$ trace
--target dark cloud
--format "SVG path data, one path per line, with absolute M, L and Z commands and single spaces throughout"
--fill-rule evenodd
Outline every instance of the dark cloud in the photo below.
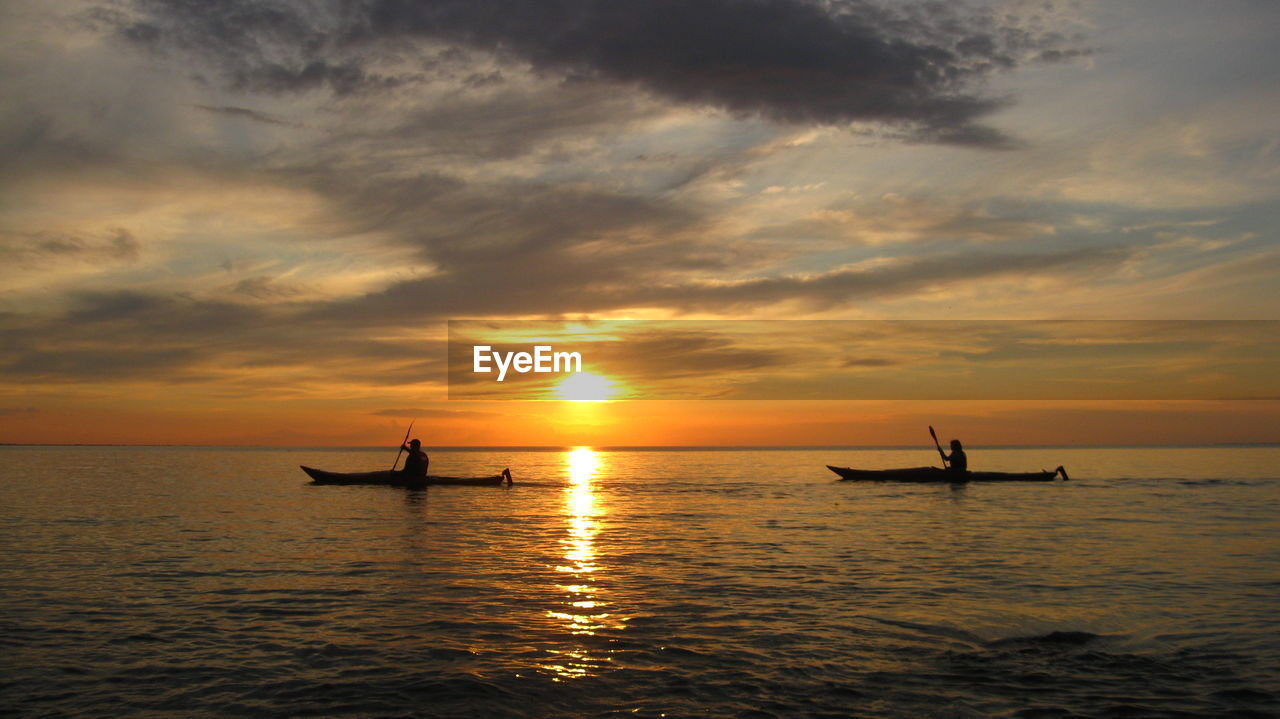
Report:
M 901 363 L 893 359 L 869 357 L 871 358 L 848 358 L 841 363 L 842 368 L 878 368 L 895 366 Z
M 270 172 L 272 179 L 290 186 L 307 188 L 326 198 L 343 233 L 394 233 L 396 237 L 412 237 L 428 220 L 434 224 L 448 219 L 441 211 L 442 203 L 452 202 L 466 186 L 461 180 L 434 173 L 423 173 L 388 177 L 374 168 L 345 166 L 336 160 L 314 165 L 292 166 Z
M 215 380 L 221 391 L 233 393 L 257 388 L 279 390 L 300 384 L 343 382 L 388 385 L 428 381 L 443 371 L 443 342 L 424 340 L 384 340 L 370 336 L 360 324 L 300 323 L 301 309 L 290 304 L 275 306 L 201 299 L 175 294 L 118 291 L 79 293 L 71 298 L 72 306 L 61 313 L 0 314 L 0 376 L 57 381 L 89 381 L 101 379 L 183 382 Z
M 468 410 L 446 410 L 435 408 L 410 408 L 406 409 L 384 409 L 369 413 L 378 416 L 405 418 L 458 419 L 491 419 L 496 417 L 505 416 L 499 413 Z
M 299 287 L 291 284 L 283 283 L 270 276 L 256 276 L 241 280 L 231 289 L 232 293 L 260 300 L 273 300 L 294 297 L 301 294 L 303 290 Z
M 393 127 L 380 127 L 364 132 L 349 132 L 336 140 L 341 143 L 393 143 L 421 148 L 436 156 L 489 160 L 519 157 L 539 148 L 554 153 L 558 148 L 604 132 L 617 132 L 657 114 L 662 108 L 633 94 L 617 92 L 597 83 L 559 87 L 551 98 L 542 89 L 513 85 L 499 93 L 461 94 L 451 97 L 449 102 L 427 103 L 409 110 Z
M 199 351 L 195 348 L 138 349 L 123 346 L 111 347 L 99 346 L 91 349 L 60 349 L 48 351 L 34 350 L 23 352 L 0 366 L 0 370 L 5 374 L 49 381 L 78 381 L 151 377 L 161 376 L 167 382 L 206 381 L 212 379 L 211 375 L 190 372 L 189 368 Z
M 897 296 L 936 287 L 954 286 L 977 280 L 1002 277 L 1073 274 L 1115 268 L 1129 253 L 1115 249 L 1085 249 L 1042 253 L 984 253 L 914 259 L 868 269 L 837 270 L 817 275 L 756 278 L 739 282 L 654 288 L 646 293 L 656 306 L 677 306 L 687 311 L 706 310 L 726 311 L 737 308 L 762 307 L 784 302 L 796 302 L 815 310 L 836 308 L 872 298 Z
M 1051 208 L 1003 207 L 992 201 L 958 204 L 924 197 L 886 195 L 871 201 L 861 200 L 836 203 L 806 217 L 762 228 L 753 233 L 753 237 L 782 240 L 822 240 L 846 245 L 852 243 L 875 245 L 903 242 L 956 241 L 979 243 L 1032 240 L 1054 234 L 1057 230 L 1045 212 Z M 1032 209 L 1041 210 L 1038 217 Z
M 132 291 L 85 292 L 72 296 L 73 307 L 53 315 L 0 313 L 0 375 L 60 381 L 111 379 L 187 382 L 216 378 L 223 391 L 283 390 L 302 382 L 339 382 L 386 386 L 443 380 L 446 360 L 443 339 L 382 339 L 387 327 L 422 327 L 426 337 L 431 322 L 462 316 L 545 314 L 555 316 L 636 308 L 659 308 L 680 312 L 705 311 L 727 313 L 793 304 L 819 309 L 847 306 L 860 301 L 1002 277 L 1070 276 L 1107 270 L 1126 256 L 1116 250 L 1080 250 L 1054 254 L 983 254 L 911 260 L 869 269 L 844 269 L 816 275 L 768 277 L 732 282 L 674 276 L 662 262 L 668 251 L 665 245 L 621 259 L 606 249 L 596 260 L 578 244 L 558 245 L 551 243 L 501 263 L 459 262 L 448 274 L 398 283 L 384 291 L 350 299 L 252 304 Z M 734 346 L 719 338 L 669 334 L 645 338 L 638 346 L 647 367 L 760 369 L 784 362 L 777 350 Z M 569 283 L 555 268 L 563 266 L 576 283 Z
M 187 298 L 180 295 L 160 295 L 136 291 L 125 290 L 102 292 L 82 292 L 75 295 L 76 304 L 64 317 L 64 322 L 85 332 L 110 332 L 117 324 L 150 328 L 155 333 L 198 338 L 233 333 L 241 328 L 256 325 L 263 316 L 251 308 L 235 303 Z
M 7 340 L 0 352 L 0 374 L 13 378 L 37 378 L 48 381 L 79 381 L 135 378 L 180 382 L 209 378 L 207 373 L 199 369 L 211 357 L 222 358 L 231 339 L 262 325 L 262 314 L 228 304 L 131 291 L 78 293 L 70 298 L 72 306 L 58 314 L 0 315 L 0 332 Z
M 192 53 L 215 62 L 226 83 L 234 90 L 278 94 L 296 93 L 323 89 L 343 97 L 395 87 L 422 77 L 419 71 L 382 72 L 374 69 L 376 58 L 395 54 L 388 42 L 374 52 L 352 48 L 349 35 L 363 22 L 363 9 L 345 0 L 333 0 L 305 5 L 267 0 L 221 0 L 213 3 L 196 0 L 134 0 L 131 13 L 114 15 L 120 36 L 132 44 L 156 52 L 175 50 Z
M 116 228 L 96 236 L 77 235 L 51 232 L 0 234 L 0 260 L 22 266 L 58 264 L 67 261 L 90 262 L 117 261 L 123 262 L 136 260 L 140 253 L 142 245 L 129 230 Z
M 713 331 L 707 332 L 660 330 L 629 333 L 624 342 L 590 351 L 592 362 L 598 361 L 611 375 L 630 376 L 638 379 L 659 381 L 680 378 L 699 378 L 721 373 L 731 373 L 785 366 L 791 359 L 784 351 L 738 346 L 736 337 L 721 335 Z
M 338 301 L 316 306 L 309 319 L 341 322 L 370 321 L 369 310 L 389 321 L 409 315 L 433 318 L 486 316 L 554 305 L 568 311 L 592 311 L 591 298 L 612 287 L 634 282 L 644 285 L 673 275 L 724 270 L 730 258 L 723 249 L 696 237 L 704 218 L 694 209 L 662 198 L 646 198 L 576 186 L 526 182 L 502 182 L 473 187 L 431 178 L 411 178 L 400 180 L 379 180 L 353 187 L 323 179 L 313 185 L 332 189 L 332 200 L 354 231 L 375 230 L 394 235 L 394 242 L 416 248 L 421 260 L 436 269 L 426 278 L 401 282 L 356 301 Z M 744 250 L 737 259 L 740 263 L 752 255 Z
M 637 253 L 634 264 L 625 261 L 573 264 L 578 253 L 571 249 L 563 252 L 544 250 L 540 256 L 553 262 L 547 269 L 493 259 L 489 265 L 461 266 L 455 273 L 399 283 L 384 291 L 349 300 L 339 300 L 315 309 L 319 318 L 374 322 L 401 313 L 417 314 L 425 319 L 453 319 L 497 315 L 561 315 L 587 311 L 598 312 L 637 308 L 660 308 L 683 312 L 730 312 L 793 303 L 814 311 L 845 307 L 860 301 L 904 295 L 932 288 L 959 286 L 975 281 L 1005 277 L 1095 275 L 1117 267 L 1130 253 L 1117 249 L 1086 249 L 1038 253 L 985 253 L 912 259 L 876 267 L 841 269 L 819 274 L 760 277 L 733 282 L 690 279 L 677 282 L 658 272 L 658 260 Z M 555 257 L 563 257 L 568 276 L 556 272 Z
M 839 125 L 867 121 L 902 126 L 913 139 L 991 147 L 1008 145 L 1008 138 L 976 121 L 1004 102 L 981 93 L 981 82 L 996 72 L 1030 62 L 1060 61 L 1087 52 L 1074 41 L 1015 22 L 1010 17 L 937 2 L 890 6 L 859 0 L 692 0 L 677 3 L 575 0 L 547 3 L 524 0 L 470 1 L 350 0 L 300 6 L 282 2 L 238 0 L 210 3 L 187 0 L 138 0 L 138 14 L 121 30 L 124 37 L 147 48 L 174 47 L 216 58 L 229 84 L 240 90 L 281 93 L 327 88 L 341 96 L 413 82 L 441 44 L 490 54 L 506 62 L 525 65 L 569 84 L 588 82 L 631 85 L 676 102 L 788 122 Z M 486 70 L 466 73 L 459 83 L 476 88 L 503 80 L 503 74 Z
M 301 65 L 287 65 L 279 63 L 267 62 L 234 71 L 231 75 L 231 85 L 233 89 L 276 94 L 322 89 L 328 89 L 339 96 L 391 88 L 407 82 L 410 78 L 388 76 L 368 73 L 358 64 L 353 62 L 333 63 L 317 60 Z
M 195 105 L 195 108 L 214 114 L 246 119 L 266 124 L 289 127 L 300 127 L 297 123 L 288 122 L 274 117 L 266 113 L 246 108 L 234 106 L 221 106 Z
M 485 316 L 500 308 L 513 309 L 547 294 L 558 295 L 635 280 L 649 282 L 658 277 L 726 270 L 731 259 L 741 268 L 757 254 L 745 247 L 727 251 L 716 244 L 716 238 L 703 235 L 705 219 L 700 208 L 668 198 L 639 196 L 569 183 L 506 181 L 472 184 L 430 173 L 393 178 L 327 165 L 278 171 L 279 180 L 321 194 L 331 211 L 334 235 L 373 235 L 398 248 L 409 247 L 418 255 L 405 267 L 429 276 L 432 317 Z M 388 319 L 421 311 L 412 280 L 381 291 Z M 363 313 L 340 302 L 316 304 L 309 320 L 366 321 Z M 275 287 L 269 279 L 264 287 L 253 281 L 238 290 L 261 292 Z
M 486 73 L 474 73 L 466 77 L 463 82 L 464 85 L 471 88 L 478 88 L 502 84 L 506 81 L 501 71 L 494 71 Z

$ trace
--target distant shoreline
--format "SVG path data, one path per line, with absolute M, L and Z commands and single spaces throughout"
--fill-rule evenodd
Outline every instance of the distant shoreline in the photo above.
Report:
M 594 447 L 588 445 L 534 446 L 500 445 L 432 446 L 433 451 L 481 452 L 487 451 L 562 452 L 585 446 L 595 451 L 608 452 L 719 451 L 803 451 L 826 450 L 903 450 L 934 449 L 929 445 L 912 444 L 905 445 L 721 446 L 650 445 L 644 446 L 606 445 Z M 198 444 L 122 444 L 100 443 L 54 444 L 0 442 L 0 447 L 40 447 L 44 448 L 109 447 L 213 449 L 231 449 L 273 451 L 383 451 L 390 445 L 331 446 L 212 445 Z M 1181 448 L 1185 449 L 1280 448 L 1280 442 L 1253 442 L 1249 443 L 1069 445 L 972 445 L 969 449 L 1160 449 Z

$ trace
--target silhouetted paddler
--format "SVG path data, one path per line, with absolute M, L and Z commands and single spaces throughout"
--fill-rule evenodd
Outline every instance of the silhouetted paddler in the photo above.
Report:
M 943 457 L 949 463 L 947 469 L 954 472 L 958 472 L 962 473 L 967 472 L 967 456 L 962 447 L 961 443 L 957 438 L 950 441 L 951 454 Z
M 428 471 L 429 463 L 429 458 L 427 454 L 421 450 L 421 442 L 417 439 L 413 439 L 406 445 L 401 448 L 407 452 L 405 464 L 401 471 L 405 474 L 416 476 L 426 476 Z

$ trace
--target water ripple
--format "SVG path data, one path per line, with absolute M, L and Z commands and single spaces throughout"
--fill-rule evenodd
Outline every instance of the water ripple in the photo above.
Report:
M 1099 475 L 1071 485 L 952 488 L 831 483 L 820 472 L 837 457 L 800 452 L 446 453 L 432 461 L 522 467 L 526 481 L 508 491 L 305 487 L 293 452 L 120 449 L 119 470 L 89 477 L 73 496 L 49 488 L 63 451 L 8 454 L 8 477 L 0 486 L 0 587 L 0 704 L 16 716 L 353 717 L 920 717 L 1280 716 L 1280 656 L 1274 598 L 1280 583 L 1275 485 L 1249 476 L 1122 480 Z M 320 459 L 334 468 L 365 466 L 369 453 L 332 453 Z M 196 478 L 175 468 L 216 467 Z M 1066 463 L 1087 468 L 1092 454 Z

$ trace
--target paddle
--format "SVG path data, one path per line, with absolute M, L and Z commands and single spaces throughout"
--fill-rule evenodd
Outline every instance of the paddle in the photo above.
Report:
M 404 450 L 404 446 L 408 439 L 412 429 L 414 422 L 416 422 L 416 418 L 411 422 L 399 449 L 395 460 L 390 471 L 394 472 L 398 463 L 400 457 Z
M 944 468 L 948 467 L 946 456 L 940 445 L 934 428 L 930 424 L 929 428 L 929 432 L 935 443 L 935 445 L 943 462 Z

